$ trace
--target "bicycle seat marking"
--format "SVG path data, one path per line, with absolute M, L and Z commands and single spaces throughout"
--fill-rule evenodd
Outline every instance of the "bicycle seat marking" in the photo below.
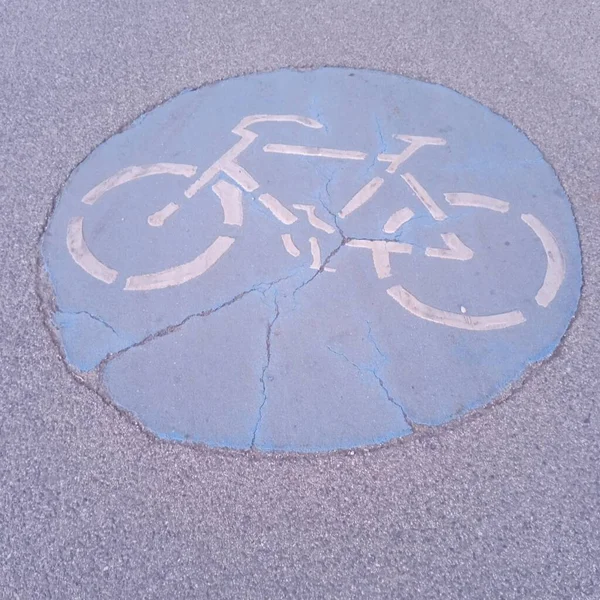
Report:
M 98 371 L 104 392 L 159 437 L 231 448 L 311 452 L 372 445 L 412 433 L 415 425 L 440 425 L 493 400 L 531 364 L 551 355 L 576 311 L 581 285 L 581 256 L 571 206 L 557 178 L 536 147 L 510 123 L 479 104 L 441 86 L 374 71 L 330 68 L 299 72 L 287 70 L 232 79 L 178 95 L 99 146 L 69 177 L 44 235 L 42 253 L 56 300 L 54 316 L 68 364 L 81 372 Z

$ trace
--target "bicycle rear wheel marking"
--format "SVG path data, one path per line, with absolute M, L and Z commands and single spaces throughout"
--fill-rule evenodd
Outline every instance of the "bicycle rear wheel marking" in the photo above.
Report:
M 123 169 L 113 176 L 109 177 L 91 190 L 83 197 L 82 202 L 88 205 L 92 205 L 103 195 L 111 189 L 132 181 L 149 176 L 165 174 L 180 175 L 190 178 L 196 173 L 197 167 L 191 165 L 167 163 L 157 163 L 152 165 L 142 166 L 133 166 Z

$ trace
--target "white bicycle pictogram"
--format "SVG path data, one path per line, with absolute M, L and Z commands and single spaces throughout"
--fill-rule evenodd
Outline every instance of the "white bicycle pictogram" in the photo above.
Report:
M 261 185 L 236 160 L 258 138 L 258 134 L 248 129 L 251 125 L 262 122 L 294 123 L 308 128 L 321 129 L 322 124 L 311 118 L 295 115 L 251 115 L 242 119 L 232 131 L 241 138 L 193 182 L 183 193 L 188 200 L 210 184 L 222 207 L 224 225 L 242 227 L 244 219 L 243 192 L 256 192 Z M 420 318 L 436 323 L 465 330 L 486 331 L 506 328 L 525 323 L 526 317 L 518 310 L 486 315 L 468 315 L 463 307 L 459 313 L 446 311 L 426 304 L 399 284 L 387 289 L 387 293 L 407 311 Z M 222 258 L 235 242 L 235 238 L 225 235 L 217 235 L 214 241 L 193 260 L 164 270 L 127 276 L 124 291 L 150 291 L 183 284 L 204 274 Z M 565 278 L 565 261 L 555 237 L 538 218 L 531 214 L 520 214 L 520 220 L 528 226 L 542 244 L 547 260 L 544 280 L 535 297 L 538 306 L 547 307 L 553 301 Z M 87 193 L 81 201 L 86 205 L 94 205 L 109 190 L 141 178 L 156 175 L 170 175 L 191 178 L 197 174 L 197 166 L 177 163 L 156 163 L 148 165 L 128 167 L 103 181 Z M 115 283 L 119 272 L 97 259 L 87 245 L 84 234 L 84 217 L 78 216 L 70 219 L 67 230 L 67 247 L 74 261 L 91 276 L 107 284 Z M 317 206 L 310 204 L 293 204 L 290 209 L 266 191 L 258 196 L 258 201 L 281 223 L 291 227 L 304 213 L 310 226 L 326 234 L 334 234 L 336 228 L 317 215 Z M 412 254 L 413 245 L 396 241 L 352 238 L 344 240 L 344 245 L 370 251 L 377 277 L 382 280 L 391 276 L 390 254 Z M 263 152 L 341 160 L 360 161 L 367 159 L 367 153 L 361 151 L 285 144 L 269 143 L 263 146 Z M 377 160 L 388 164 L 385 173 L 393 174 L 412 156 L 423 147 L 446 145 L 444 138 L 397 134 L 392 137 L 408 145 L 398 154 L 377 154 Z M 444 194 L 444 199 L 450 206 L 480 208 L 506 215 L 511 207 L 508 201 L 469 192 L 450 192 Z M 454 232 L 441 234 L 445 247 L 426 247 L 426 257 L 449 260 L 468 261 L 475 255 Z M 337 214 L 337 218 L 344 219 L 368 203 L 383 186 L 384 177 L 371 177 Z M 443 209 L 409 171 L 399 174 L 434 220 L 442 222 L 448 217 Z M 394 234 L 416 215 L 408 206 L 391 213 L 382 229 L 385 234 Z M 180 208 L 178 203 L 170 203 L 147 218 L 150 226 L 159 227 Z M 322 262 L 318 237 L 309 237 L 312 260 L 311 269 L 335 272 Z M 297 259 L 301 253 L 289 232 L 281 235 L 284 250 Z

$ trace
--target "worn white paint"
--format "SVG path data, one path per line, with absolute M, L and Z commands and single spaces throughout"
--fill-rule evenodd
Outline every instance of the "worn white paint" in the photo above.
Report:
M 315 129 L 322 128 L 322 125 L 315 120 L 297 115 L 271 115 L 265 114 L 247 116 L 240 121 L 237 126 L 231 131 L 242 138 L 227 151 L 208 168 L 200 176 L 185 192 L 186 198 L 191 198 L 220 172 L 224 172 L 246 191 L 251 192 L 259 188 L 259 183 L 244 169 L 237 163 L 237 159 L 243 151 L 247 149 L 259 135 L 246 129 L 250 125 L 261 122 L 291 122 Z
M 461 313 L 454 313 L 435 308 L 420 301 L 399 284 L 388 289 L 387 293 L 405 309 L 412 314 L 422 319 L 450 327 L 474 331 L 487 331 L 501 329 L 524 323 L 526 319 L 520 311 L 515 311 L 483 316 L 472 316 Z
M 89 249 L 85 241 L 83 231 L 83 217 L 80 216 L 70 219 L 67 229 L 67 246 L 70 254 L 73 259 L 82 269 L 95 278 L 105 283 L 110 284 L 116 280 L 118 273 L 116 270 L 110 268 L 96 258 Z
M 158 272 L 141 275 L 128 276 L 124 290 L 131 291 L 144 291 L 160 289 L 180 285 L 201 275 L 209 269 L 221 258 L 234 242 L 234 238 L 222 236 L 218 236 L 214 242 L 201 254 L 191 261 L 187 263 Z
M 392 214 L 386 222 L 383 228 L 383 231 L 388 234 L 392 234 L 396 232 L 399 228 L 407 222 L 414 216 L 414 212 L 410 208 L 406 207 L 399 210 Z
M 290 211 L 273 196 L 265 193 L 259 196 L 259 201 L 281 222 L 287 225 L 290 225 L 297 221 L 298 217 L 296 216 Z
M 381 162 L 388 162 L 390 163 L 386 170 L 389 173 L 394 173 L 400 165 L 410 158 L 414 153 L 424 146 L 431 145 L 446 145 L 446 140 L 442 138 L 420 136 L 400 135 L 394 135 L 394 139 L 399 139 L 410 144 L 399 154 L 379 154 L 377 158 Z
M 243 222 L 242 192 L 240 188 L 224 180 L 220 179 L 212 186 L 212 189 L 219 199 L 221 204 L 224 216 L 224 224 L 238 226 L 242 226 Z
M 163 226 L 165 221 L 171 216 L 180 208 L 178 204 L 171 202 L 169 202 L 166 206 L 152 214 L 147 219 L 148 225 L 155 227 L 159 227 Z
M 287 233 L 281 235 L 285 250 L 291 255 L 296 258 L 300 256 L 300 251 L 295 244 L 292 238 L 291 234 Z
M 308 117 L 292 114 L 283 114 L 279 115 L 271 114 L 258 114 L 245 117 L 233 128 L 232 132 L 242 137 L 247 127 L 254 124 L 262 122 L 291 122 L 315 129 L 319 129 L 323 128 L 323 125 L 314 119 Z
M 358 151 L 344 150 L 328 148 L 285 144 L 278 144 L 270 143 L 263 147 L 264 152 L 271 153 L 327 158 L 351 160 L 364 160 L 368 154 Z
M 222 165 L 222 171 L 241 186 L 245 190 L 249 192 L 253 192 L 259 187 L 259 183 L 242 167 L 234 161 Z
M 308 221 L 310 225 L 327 233 L 330 234 L 334 233 L 335 229 L 329 224 L 315 215 L 316 207 L 313 205 L 297 204 L 293 204 L 293 208 L 307 213 Z
M 358 191 L 342 209 L 339 213 L 339 217 L 343 219 L 359 208 L 371 199 L 384 182 L 382 178 L 378 177 L 374 177 Z
M 321 253 L 319 244 L 317 238 L 313 237 L 310 237 L 309 240 L 312 258 L 312 262 L 309 268 L 317 270 L 321 268 Z
M 474 255 L 473 251 L 461 241 L 455 233 L 445 233 L 441 235 L 442 239 L 446 245 L 446 248 L 439 248 L 427 247 L 425 251 L 426 256 L 440 258 L 444 259 L 459 260 L 463 261 L 472 259 Z
M 312 258 L 312 262 L 310 266 L 311 269 L 317 270 L 321 269 L 322 265 L 321 258 L 321 252 L 319 244 L 317 238 L 313 237 L 310 237 L 309 240 Z M 337 269 L 325 266 L 323 270 L 327 272 L 335 272 Z
M 421 185 L 412 174 L 408 172 L 400 175 L 427 209 L 433 218 L 439 221 L 444 220 L 447 216 L 439 206 L 434 201 L 425 189 Z
M 483 208 L 502 213 L 505 213 L 509 211 L 510 206 L 509 202 L 488 196 L 471 193 L 445 193 L 444 196 L 446 200 L 450 205 Z
M 111 189 L 128 182 L 148 176 L 163 174 L 179 175 L 187 177 L 191 177 L 196 173 L 197 167 L 192 165 L 172 163 L 157 163 L 149 165 L 128 167 L 118 172 L 114 175 L 106 179 L 92 189 L 83 197 L 82 202 L 89 205 L 93 205 L 102 195 Z
M 532 214 L 522 214 L 521 218 L 532 230 L 539 239 L 545 251 L 547 259 L 547 266 L 544 280 L 535 297 L 537 304 L 543 307 L 547 307 L 554 299 L 565 278 L 566 270 L 566 264 L 557 242 L 552 233 Z
M 409 254 L 413 253 L 411 244 L 397 242 L 393 241 L 379 240 L 351 239 L 345 244 L 351 247 L 367 249 L 371 251 L 374 266 L 379 279 L 391 277 L 390 253 Z

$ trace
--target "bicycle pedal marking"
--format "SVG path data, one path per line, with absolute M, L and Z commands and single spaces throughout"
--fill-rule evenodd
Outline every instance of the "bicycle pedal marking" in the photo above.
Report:
M 111 398 L 159 436 L 228 447 L 302 451 L 330 450 L 378 443 L 413 432 L 414 424 L 439 425 L 492 400 L 531 364 L 548 356 L 559 342 L 576 310 L 581 282 L 581 260 L 577 232 L 568 198 L 540 152 L 510 123 L 484 107 L 443 87 L 379 72 L 319 68 L 314 71 L 284 71 L 236 78 L 178 95 L 101 145 L 73 172 L 61 192 L 43 237 L 42 253 L 56 301 L 54 317 L 69 364 L 83 371 L 97 369 Z
M 351 247 L 366 249 L 371 251 L 373 262 L 378 279 L 387 278 L 391 276 L 390 253 L 403 254 L 412 254 L 412 246 L 409 244 L 396 242 L 392 241 L 378 240 L 351 239 L 346 244 Z

